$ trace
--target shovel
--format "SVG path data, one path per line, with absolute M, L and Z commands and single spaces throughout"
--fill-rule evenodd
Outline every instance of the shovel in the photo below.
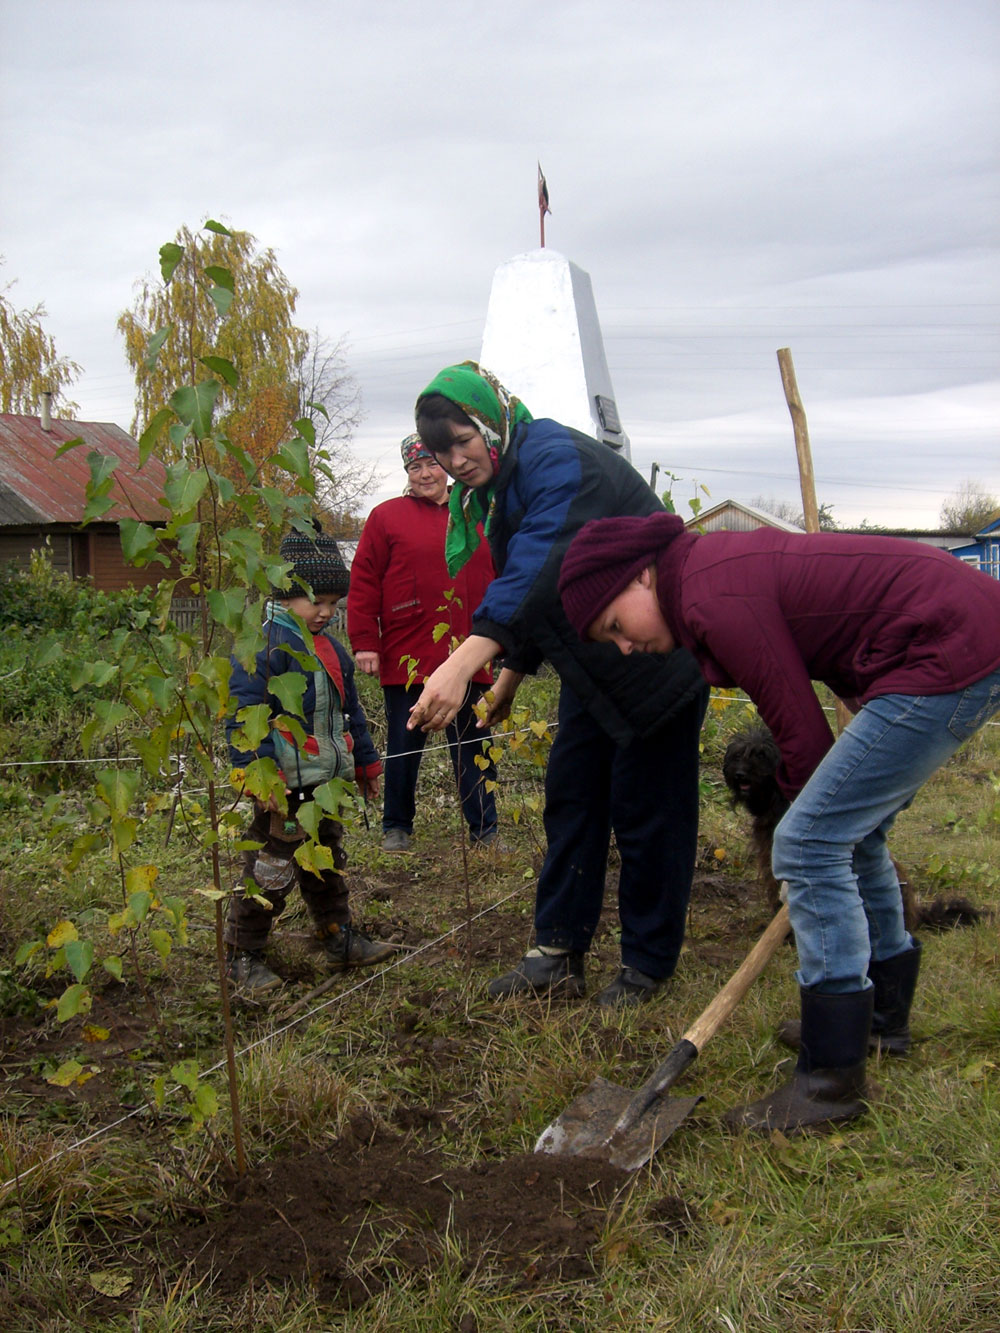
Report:
M 581 1156 L 604 1160 L 624 1170 L 634 1170 L 646 1163 L 700 1101 L 700 1096 L 671 1098 L 664 1096 L 734 1009 L 776 951 L 790 929 L 787 906 L 782 906 L 740 967 L 636 1093 L 598 1077 L 539 1135 L 534 1152 Z

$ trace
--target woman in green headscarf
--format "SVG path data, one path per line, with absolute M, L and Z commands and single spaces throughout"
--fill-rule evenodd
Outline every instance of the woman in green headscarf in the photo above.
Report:
M 487 723 L 506 717 L 522 675 L 548 660 L 561 676 L 559 727 L 547 770 L 545 824 L 548 846 L 536 893 L 536 945 L 513 970 L 490 984 L 494 997 L 530 992 L 584 993 L 583 960 L 600 917 L 611 829 L 620 852 L 619 909 L 622 925 L 622 970 L 597 998 L 603 1005 L 632 1004 L 648 998 L 673 971 L 679 954 L 696 853 L 698 738 L 708 690 L 687 653 L 664 658 L 624 657 L 608 645 L 581 642 L 564 615 L 556 587 L 560 564 L 573 535 L 591 518 L 662 512 L 661 504 L 628 462 L 610 447 L 550 420 L 538 420 L 485 369 L 470 361 L 441 371 L 417 399 L 416 422 L 420 437 L 457 484 L 452 490 L 445 557 L 453 577 L 479 544 L 477 525 L 482 521 L 498 574 L 473 617 L 472 633 L 429 678 L 408 725 L 437 731 L 455 717 L 473 673 L 497 656 L 504 658 Z

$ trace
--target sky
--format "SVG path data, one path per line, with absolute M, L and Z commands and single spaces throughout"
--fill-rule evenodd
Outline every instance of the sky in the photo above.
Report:
M 115 322 L 178 229 L 215 218 L 255 235 L 299 291 L 296 322 L 344 345 L 366 412 L 353 451 L 380 476 L 371 504 L 402 490 L 398 443 L 411 428 L 414 397 L 443 365 L 478 355 L 494 269 L 538 245 L 537 162 L 551 191 L 546 244 L 590 273 L 618 407 L 639 471 L 671 473 L 677 507 L 766 497 L 800 506 L 794 443 L 775 352 L 789 347 L 808 421 L 818 499 L 841 525 L 936 528 L 942 503 L 967 479 L 1000 496 L 1000 5 L 988 0 L 659 0 L 457 3 L 452 0 L 197 0 L 0 0 L 0 280 L 19 309 L 43 302 L 57 350 L 85 368 L 71 392 L 81 419 L 131 424 L 134 387 Z

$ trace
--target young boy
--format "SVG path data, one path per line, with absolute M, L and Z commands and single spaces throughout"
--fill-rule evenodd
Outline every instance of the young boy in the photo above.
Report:
M 789 534 L 769 529 L 695 536 L 674 515 L 592 521 L 578 533 L 563 562 L 558 586 L 567 616 L 581 637 L 616 644 L 622 652 L 668 653 L 682 645 L 693 654 L 710 685 L 744 688 L 773 733 L 782 755 L 777 780 L 792 804 L 774 832 L 773 875 L 785 883 L 799 958 L 801 1045 L 794 1077 L 779 1089 L 727 1117 L 734 1127 L 787 1130 L 862 1114 L 869 1043 L 901 1055 L 909 1046 L 908 1020 L 919 966 L 919 947 L 905 930 L 898 881 L 885 843 L 889 828 L 923 783 L 1000 708 L 1000 583 L 939 549 L 897 539 L 839 534 Z M 811 683 L 825 682 L 857 715 L 835 741 Z
M 247 992 L 263 993 L 281 983 L 262 958 L 272 921 L 281 913 L 293 884 L 298 884 L 328 961 L 338 968 L 375 964 L 394 952 L 390 944 L 372 940 L 351 925 L 342 824 L 325 816 L 318 825 L 319 842 L 330 850 L 335 869 L 316 874 L 301 868 L 292 855 L 307 836 L 295 816 L 317 785 L 336 777 L 355 781 L 367 799 L 377 797 L 381 766 L 355 686 L 353 662 L 328 627 L 338 602 L 348 592 L 349 574 L 335 541 L 318 529 L 315 538 L 293 530 L 282 539 L 279 555 L 290 564 L 291 593 L 275 590 L 265 616 L 266 645 L 257 655 L 252 674 L 233 659 L 230 688 L 234 703 L 227 727 L 232 763 L 241 769 L 258 757 L 275 759 L 286 781 L 288 816 L 278 811 L 273 797 L 268 807 L 255 799 L 253 817 L 245 836 L 264 845 L 243 855 L 246 878 L 271 907 L 237 891 L 231 900 L 226 929 L 228 974 L 235 985 Z M 240 750 L 238 709 L 266 702 L 273 720 L 289 711 L 269 689 L 270 678 L 295 671 L 307 677 L 299 718 L 307 737 L 301 750 L 290 731 L 273 728 L 255 750 Z M 295 618 L 300 617 L 313 637 L 310 649 Z M 317 667 L 310 671 L 295 654 L 317 658 Z

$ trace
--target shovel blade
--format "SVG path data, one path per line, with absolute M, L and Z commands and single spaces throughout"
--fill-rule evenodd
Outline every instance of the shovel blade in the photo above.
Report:
M 615 1132 L 618 1121 L 635 1096 L 634 1092 L 598 1077 L 544 1130 L 537 1140 L 534 1151 L 562 1155 L 573 1155 L 606 1161 L 623 1170 L 636 1170 L 647 1162 L 699 1102 L 701 1097 L 658 1097 L 642 1116 L 625 1132 Z

